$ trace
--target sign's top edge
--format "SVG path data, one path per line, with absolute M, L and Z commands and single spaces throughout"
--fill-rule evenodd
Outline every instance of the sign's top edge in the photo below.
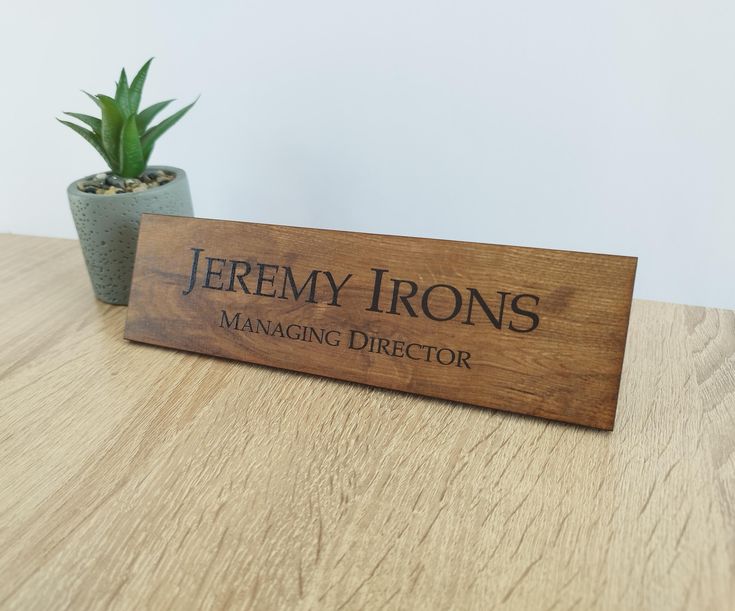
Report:
M 170 217 L 188 220 L 194 220 L 220 223 L 224 222 L 263 227 L 286 229 L 294 229 L 310 231 L 324 231 L 355 235 L 378 237 L 391 239 L 395 238 L 428 241 L 435 241 L 471 245 L 482 245 L 506 248 L 511 248 L 532 251 L 578 254 L 629 260 L 637 265 L 639 257 L 637 256 L 553 248 L 527 246 L 481 242 L 477 242 L 466 240 L 457 240 L 445 238 L 435 238 L 416 236 L 410 236 L 398 234 L 387 234 L 350 230 L 316 227 L 310 227 L 272 223 L 266 223 L 226 219 L 219 219 L 203 217 L 193 217 L 177 215 L 160 214 L 144 212 L 141 216 L 141 220 L 146 217 Z

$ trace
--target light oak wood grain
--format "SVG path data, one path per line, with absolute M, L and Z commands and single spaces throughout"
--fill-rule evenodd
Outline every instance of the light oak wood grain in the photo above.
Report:
M 0 606 L 13 609 L 88 608 L 273 608 L 732 609 L 735 598 L 735 318 L 734 312 L 634 301 L 615 432 L 608 433 L 256 366 L 131 343 L 121 339 L 126 309 L 94 301 L 75 241 L 0 235 L 3 263 L 0 279 Z

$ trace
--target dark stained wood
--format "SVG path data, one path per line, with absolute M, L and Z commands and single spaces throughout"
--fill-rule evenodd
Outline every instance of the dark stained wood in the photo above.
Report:
M 637 258 L 528 248 L 144 214 L 142 219 L 125 334 L 130 340 L 261 364 L 609 430 L 613 429 Z M 376 269 L 384 270 L 377 304 L 375 298 Z M 358 350 L 366 336 L 390 340 L 374 343 Z M 192 269 L 196 259 L 197 267 L 192 285 Z M 399 290 L 393 306 L 393 287 Z

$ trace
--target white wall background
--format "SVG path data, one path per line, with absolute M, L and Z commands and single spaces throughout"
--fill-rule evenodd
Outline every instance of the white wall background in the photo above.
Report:
M 202 92 L 198 106 L 159 142 L 151 161 L 184 167 L 190 175 L 195 208 L 199 216 L 635 255 L 640 256 L 636 295 L 642 298 L 735 308 L 735 1 L 723 0 L 404 1 L 400 0 L 211 2 L 69 0 L 65 2 L 4 2 L 0 11 L 0 182 L 0 231 L 75 237 L 64 189 L 70 181 L 105 166 L 84 140 L 53 120 L 63 110 L 93 112 L 93 105 L 79 90 L 110 92 L 122 64 L 134 72 L 148 56 L 155 56 L 143 103 L 176 96 L 183 104 Z

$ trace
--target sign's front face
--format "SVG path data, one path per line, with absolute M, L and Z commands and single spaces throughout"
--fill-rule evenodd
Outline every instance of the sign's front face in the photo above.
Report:
M 153 215 L 143 215 L 125 333 L 126 339 L 309 373 L 605 429 L 613 428 L 636 268 L 636 258 L 526 248 Z

